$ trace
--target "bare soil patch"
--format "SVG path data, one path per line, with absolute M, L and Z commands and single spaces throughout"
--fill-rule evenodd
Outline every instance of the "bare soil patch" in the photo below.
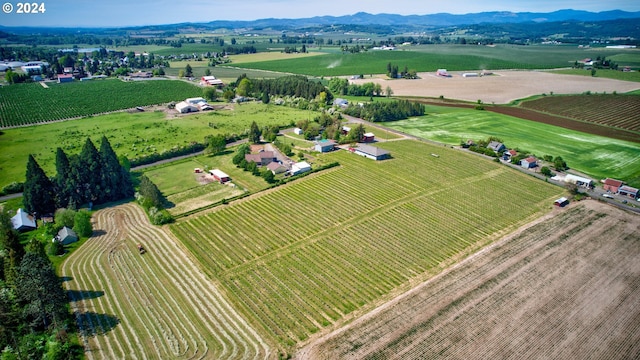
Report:
M 452 77 L 448 78 L 437 76 L 433 73 L 418 73 L 419 79 L 414 80 L 374 78 L 351 80 L 352 83 L 361 84 L 369 82 L 379 83 L 384 90 L 388 85 L 393 91 L 394 95 L 399 96 L 443 97 L 474 102 L 480 100 L 486 104 L 506 104 L 515 100 L 545 93 L 566 94 L 579 94 L 587 91 L 600 93 L 604 92 L 611 93 L 615 91 L 622 93 L 640 89 L 640 83 L 601 78 L 581 76 L 557 74 L 541 71 L 494 71 L 493 75 L 478 77 L 462 77 L 462 72 L 452 72 Z
M 361 359 L 500 358 L 527 359 L 550 358 L 596 358 L 619 359 L 639 358 L 640 354 L 640 264 L 640 216 L 594 201 L 585 201 L 565 209 L 555 209 L 552 214 L 506 237 L 415 289 L 348 325 L 310 343 L 296 354 L 296 359 Z

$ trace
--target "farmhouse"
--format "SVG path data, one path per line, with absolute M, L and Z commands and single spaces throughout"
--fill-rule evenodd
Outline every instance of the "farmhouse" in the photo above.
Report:
M 499 153 L 503 152 L 506 148 L 504 144 L 500 142 L 495 141 L 491 141 L 487 146 L 487 148 L 492 149 L 494 152 Z
M 375 140 L 375 134 L 371 133 L 372 132 L 368 132 L 364 134 L 363 133 L 363 137 L 361 141 L 362 142 L 367 143 L 374 142 Z
M 636 198 L 638 197 L 640 191 L 639 189 L 628 186 L 621 186 L 619 189 L 618 193 L 621 195 L 627 196 L 635 199 Z
M 65 226 L 57 233 L 57 234 L 52 241 L 57 242 L 55 241 L 62 243 L 63 245 L 67 245 L 72 243 L 78 241 L 78 237 L 76 233 L 71 229 Z
M 37 228 L 36 222 L 33 216 L 29 214 L 25 211 L 20 208 L 16 211 L 16 215 L 11 218 L 12 225 L 15 230 L 22 232 L 33 230 Z
M 377 160 L 381 160 L 386 159 L 390 157 L 390 153 L 383 149 L 373 146 L 364 144 L 360 144 L 355 148 L 351 148 L 350 151 L 353 151 L 355 154 L 363 156 L 370 159 Z
M 214 169 L 209 171 L 209 172 L 213 177 L 214 179 L 222 184 L 226 183 L 226 182 L 230 181 L 230 179 L 229 175 L 218 169 Z
M 586 187 L 590 188 L 593 187 L 593 180 L 583 177 L 578 176 L 571 174 L 567 174 L 565 177 L 564 181 L 568 183 L 574 184 L 578 186 Z
M 264 166 L 269 164 L 272 162 L 277 161 L 275 154 L 273 151 L 262 151 L 256 154 L 246 154 L 244 159 L 248 162 L 254 162 L 259 166 Z
M 175 105 L 175 109 L 180 113 L 184 113 L 197 112 L 199 111 L 198 107 L 192 104 L 185 101 L 181 101 L 183 102 L 180 102 Z
M 286 172 L 287 170 L 286 166 L 278 162 L 271 162 L 271 163 L 267 165 L 267 169 L 271 171 L 274 175 Z
M 522 159 L 520 164 L 521 166 L 522 167 L 527 169 L 536 167 L 537 165 L 537 160 L 535 157 L 531 156 L 524 159 Z
M 302 162 L 294 163 L 291 168 L 290 173 L 292 176 L 307 172 L 311 170 L 311 165 L 306 162 Z
M 623 183 L 622 181 L 608 178 L 603 181 L 603 187 L 605 191 L 608 191 L 614 193 L 618 193 L 620 187 L 622 187 Z
M 315 148 L 314 146 L 315 151 L 324 153 L 327 152 L 333 151 L 335 147 L 336 142 L 333 140 L 328 139 L 324 139 L 319 141 L 318 140 L 315 144 Z
M 57 74 L 57 79 L 58 83 L 62 83 L 73 82 L 73 75 L 71 74 L 59 74 L 58 76 Z

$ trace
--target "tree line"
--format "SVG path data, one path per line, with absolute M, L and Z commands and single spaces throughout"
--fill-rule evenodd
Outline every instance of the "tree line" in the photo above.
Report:
M 301 97 L 309 100 L 313 100 L 321 96 L 322 92 L 325 94 L 324 103 L 329 105 L 333 100 L 333 96 L 324 85 L 318 82 L 310 80 L 306 77 L 298 75 L 292 75 L 273 79 L 255 79 L 249 80 L 251 83 L 251 94 L 267 94 L 271 96 L 284 96 Z M 240 85 L 242 81 L 247 76 L 243 74 L 236 83 Z
M 26 212 L 41 214 L 51 214 L 58 208 L 76 209 L 84 203 L 100 204 L 127 198 L 133 196 L 133 186 L 127 169 L 121 165 L 107 138 L 103 135 L 99 152 L 89 137 L 78 155 L 68 156 L 59 146 L 56 151 L 56 175 L 50 179 L 45 173 L 32 155 L 29 155 L 24 186 L 23 201 Z
M 425 114 L 425 105 L 405 100 L 396 100 L 398 101 L 384 102 L 374 102 L 365 104 L 361 106 L 352 104 L 342 111 L 348 115 L 361 118 L 373 122 L 382 122 L 399 120 L 408 118 L 412 116 L 421 116 Z

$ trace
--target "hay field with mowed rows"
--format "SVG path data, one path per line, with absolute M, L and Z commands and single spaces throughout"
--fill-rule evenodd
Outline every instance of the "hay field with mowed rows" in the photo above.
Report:
M 339 161 L 340 166 L 170 226 L 171 231 L 181 240 L 203 267 L 224 289 L 232 303 L 264 337 L 288 352 L 305 342 L 333 329 L 406 291 L 482 247 L 548 211 L 563 190 L 486 159 L 457 150 L 415 141 L 402 140 L 377 144 L 391 152 L 392 159 L 376 162 L 345 151 L 337 151 L 327 155 L 331 161 Z

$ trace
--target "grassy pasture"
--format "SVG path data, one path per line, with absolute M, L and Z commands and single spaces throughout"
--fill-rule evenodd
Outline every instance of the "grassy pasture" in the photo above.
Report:
M 0 88 L 0 127 L 40 123 L 50 121 L 92 115 L 135 107 L 166 103 L 172 101 L 179 101 L 189 97 L 202 96 L 202 89 L 181 81 L 158 80 L 125 82 L 113 79 L 87 81 L 62 84 L 48 83 L 48 88 L 44 88 L 38 83 L 17 84 Z
M 55 149 L 60 146 L 69 155 L 79 153 L 85 140 L 89 136 L 97 145 L 102 135 L 106 135 L 118 155 L 124 155 L 131 159 L 157 152 L 161 153 L 177 146 L 184 146 L 194 142 L 203 142 L 205 136 L 219 134 L 240 134 L 249 128 L 252 121 L 256 121 L 260 126 L 273 125 L 288 125 L 308 116 L 309 112 L 281 106 L 248 103 L 235 106 L 234 110 L 225 110 L 194 114 L 175 118 L 167 118 L 165 112 L 119 113 L 29 127 L 3 130 L 0 140 L 0 188 L 14 181 L 24 181 L 27 154 L 33 154 L 48 175 L 53 176 L 55 172 Z
M 173 206 L 167 209 L 171 214 L 176 215 L 221 201 L 243 193 L 246 191 L 257 192 L 264 189 L 269 185 L 263 179 L 236 167 L 232 162 L 234 152 L 230 150 L 224 154 L 215 156 L 203 155 L 142 170 L 144 174 L 152 180 L 167 199 Z M 205 171 L 217 168 L 230 175 L 232 183 L 236 184 L 236 188 L 215 182 L 203 182 L 201 178 L 207 175 L 194 173 L 194 169 L 199 167 Z
M 640 186 L 640 144 L 622 141 L 579 132 L 558 127 L 489 112 L 466 109 L 427 106 L 427 116 L 386 123 L 385 126 L 413 135 L 449 144 L 459 144 L 461 140 L 472 139 L 483 139 L 494 135 L 503 140 L 507 146 L 514 147 L 529 151 L 540 157 L 544 155 L 562 156 L 570 167 L 593 177 L 597 180 L 608 177 L 623 179 L 635 186 Z
M 618 80 L 640 82 L 640 72 L 635 71 L 633 72 L 625 72 L 617 70 L 613 70 L 597 69 L 594 77 L 599 78 L 606 78 Z M 591 76 L 591 71 L 582 69 L 560 69 L 556 70 L 553 70 L 554 73 L 563 74 L 585 76 Z
M 486 160 L 450 148 L 411 141 L 397 141 L 379 144 L 392 152 L 393 160 L 377 162 L 343 151 L 324 155 L 341 166 L 263 194 L 170 226 L 171 231 L 177 236 L 212 277 L 224 287 L 231 300 L 263 335 L 287 349 L 334 324 L 340 324 L 408 289 L 417 282 L 432 276 L 461 257 L 474 251 L 543 211 L 552 207 L 551 203 L 563 190 Z M 440 158 L 423 155 L 436 152 Z

